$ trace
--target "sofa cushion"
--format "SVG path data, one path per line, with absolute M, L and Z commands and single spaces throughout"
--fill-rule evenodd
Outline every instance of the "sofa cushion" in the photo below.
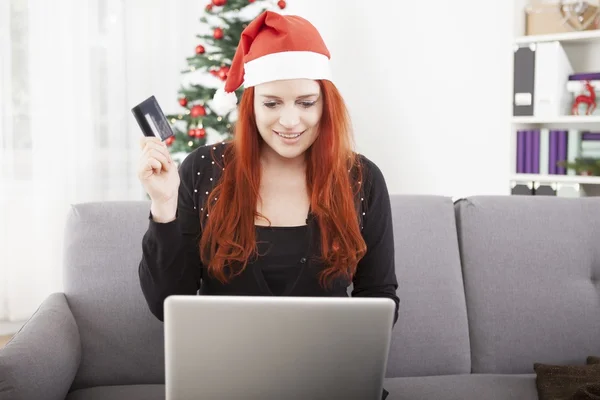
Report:
M 597 242 L 600 235 L 600 198 L 564 198 L 541 196 L 477 196 L 457 201 L 456 210 L 470 330 L 473 371 L 483 373 L 533 373 L 533 362 L 562 365 L 583 363 L 589 355 L 600 354 L 600 308 L 597 303 L 600 296 L 600 247 Z
M 535 383 L 535 375 L 451 375 L 447 376 L 386 378 L 384 385 L 389 394 L 386 400 L 440 399 L 449 400 L 467 400 L 471 399 L 502 400 L 516 399 L 523 400 L 537 400 L 537 393 Z M 68 395 L 66 400 L 165 400 L 165 385 L 124 385 L 122 386 L 107 386 L 76 390 Z
M 75 378 L 73 389 L 106 385 L 135 384 L 164 384 L 164 361 L 163 324 L 150 313 L 140 288 L 137 269 L 142 256 L 141 240 L 147 228 L 150 203 L 145 201 L 133 202 L 124 201 L 80 204 L 73 206 L 68 216 L 66 228 L 64 274 L 65 278 L 64 289 L 69 305 L 78 325 L 81 339 L 82 357 L 80 368 Z
M 400 299 L 399 316 L 393 334 L 387 372 L 388 377 L 458 374 L 470 372 L 470 355 L 466 308 L 458 248 L 453 203 L 451 198 L 422 195 L 391 195 L 395 248 L 395 261 L 399 286 L 398 295 Z
M 102 386 L 76 390 L 72 392 L 67 396 L 66 400 L 164 400 L 166 396 L 165 393 L 165 386 L 160 384 L 154 385 L 131 385 L 109 386 Z
M 516 399 L 523 400 L 537 400 L 538 398 L 534 375 L 530 374 L 522 375 L 482 375 L 476 374 L 470 375 L 460 375 L 417 377 L 391 378 L 386 379 L 384 385 L 389 392 L 388 400 L 440 399 L 449 400 L 512 400 Z

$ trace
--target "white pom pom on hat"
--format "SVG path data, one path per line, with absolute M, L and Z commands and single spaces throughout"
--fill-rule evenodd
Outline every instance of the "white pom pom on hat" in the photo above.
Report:
M 224 87 L 217 90 L 210 106 L 213 111 L 222 116 L 236 108 L 237 102 L 235 91 L 243 84 L 245 88 L 272 81 L 290 79 L 317 79 L 331 80 L 330 53 L 317 29 L 308 21 L 302 17 L 291 15 L 284 15 L 271 11 L 265 11 L 252 21 L 243 31 L 231 65 L 228 74 Z
M 229 93 L 225 92 L 224 88 L 218 88 L 214 96 L 210 107 L 214 111 L 219 115 L 223 116 L 227 114 L 236 108 L 237 102 L 237 98 L 235 92 Z

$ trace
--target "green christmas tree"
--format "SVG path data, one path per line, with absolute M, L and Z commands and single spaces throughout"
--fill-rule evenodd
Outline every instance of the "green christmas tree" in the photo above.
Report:
M 206 7 L 200 23 L 212 33 L 196 35 L 199 40 L 194 55 L 187 58 L 188 67 L 181 74 L 211 74 L 217 83 L 224 83 L 237 48 L 242 31 L 254 18 L 265 10 L 277 8 L 281 10 L 286 9 L 286 2 L 282 0 L 213 0 Z M 171 154 L 181 154 L 186 155 L 195 149 L 209 143 L 209 136 L 213 142 L 231 139 L 232 131 L 237 115 L 235 110 L 224 116 L 220 116 L 211 109 L 210 104 L 217 89 L 217 85 L 209 86 L 194 83 L 180 86 L 178 100 L 182 112 L 167 115 L 175 136 L 166 141 Z M 240 98 L 243 88 L 236 90 L 236 95 Z

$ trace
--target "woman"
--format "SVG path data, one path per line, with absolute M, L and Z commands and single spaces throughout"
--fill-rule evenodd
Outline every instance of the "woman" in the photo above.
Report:
M 240 103 L 233 141 L 199 148 L 190 153 L 177 170 L 165 145 L 156 138 L 141 138 L 142 155 L 138 175 L 151 200 L 149 227 L 143 238 L 143 256 L 138 269 L 141 286 L 150 310 L 159 320 L 163 320 L 163 302 L 168 295 L 181 294 L 294 296 L 348 296 L 348 286 L 353 285 L 352 296 L 392 298 L 396 303 L 395 325 L 399 303 L 394 261 L 394 245 L 389 195 L 382 173 L 374 163 L 352 151 L 350 125 L 343 100 L 330 79 L 329 53 L 316 29 L 303 18 L 264 12 L 244 30 L 224 88 L 215 98 L 213 108 L 225 114 L 236 104 L 234 91 L 243 83 L 245 87 Z

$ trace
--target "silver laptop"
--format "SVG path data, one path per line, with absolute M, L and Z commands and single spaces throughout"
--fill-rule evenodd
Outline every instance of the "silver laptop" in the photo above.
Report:
M 279 297 L 201 296 L 171 296 L 166 299 L 164 307 L 166 400 L 234 400 L 325 400 L 340 399 L 381 400 L 391 338 L 395 305 L 391 299 L 381 298 Z

